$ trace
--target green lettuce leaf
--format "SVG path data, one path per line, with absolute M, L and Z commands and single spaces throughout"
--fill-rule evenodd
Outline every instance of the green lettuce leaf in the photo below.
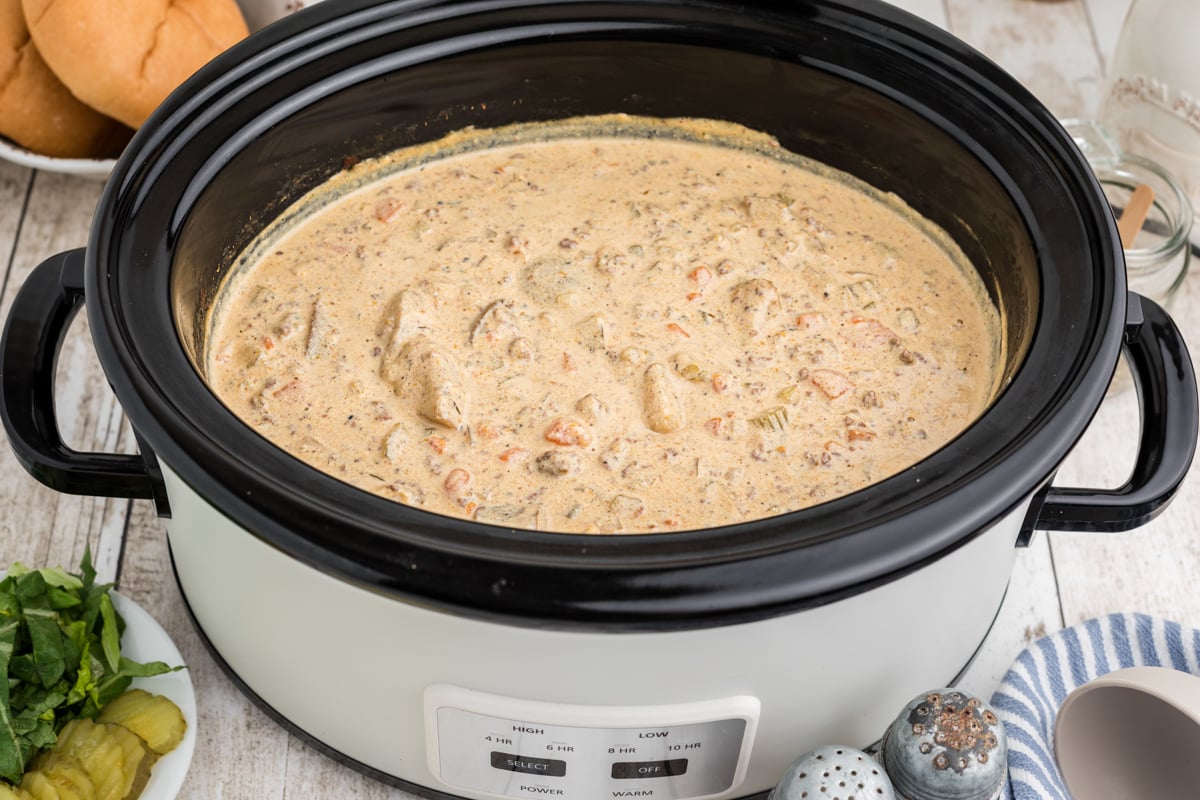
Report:
M 139 663 L 121 655 L 120 645 L 126 623 L 112 603 L 111 584 L 98 584 L 89 550 L 83 556 L 78 574 L 57 567 L 34 569 L 15 562 L 0 583 L 0 779 L 18 784 L 31 757 L 55 743 L 57 734 L 70 719 L 95 717 L 105 704 L 126 691 L 134 678 L 157 675 L 180 669 L 161 662 Z

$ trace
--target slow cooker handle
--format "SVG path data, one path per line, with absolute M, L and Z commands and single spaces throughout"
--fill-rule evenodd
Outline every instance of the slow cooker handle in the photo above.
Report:
M 1139 449 L 1131 476 L 1121 487 L 1111 490 L 1051 487 L 1047 490 L 1035 527 L 1047 530 L 1107 532 L 1125 531 L 1144 524 L 1157 515 L 1173 497 L 1189 468 L 1197 446 L 1198 410 L 1196 377 L 1183 337 L 1173 320 L 1158 304 L 1131 291 L 1128 302 L 1124 349 L 1137 388 L 1142 415 Z
M 0 341 L 0 411 L 11 447 L 21 464 L 38 480 L 59 492 L 100 496 L 157 499 L 160 493 L 145 460 L 139 455 L 80 452 L 63 443 L 55 416 L 54 387 L 56 366 L 64 334 L 84 301 L 84 249 L 77 249 L 53 256 L 36 267 L 23 284 L 14 301 Z

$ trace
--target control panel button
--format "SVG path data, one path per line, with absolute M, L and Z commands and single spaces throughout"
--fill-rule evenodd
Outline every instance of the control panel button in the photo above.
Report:
M 555 777 L 565 777 L 567 765 L 565 761 L 525 756 L 500 752 L 491 751 L 491 766 L 497 769 L 514 772 L 536 775 Z
M 617 762 L 612 764 L 611 777 L 615 779 L 641 779 L 684 775 L 687 771 L 688 759 L 671 759 L 673 760 L 634 762 Z

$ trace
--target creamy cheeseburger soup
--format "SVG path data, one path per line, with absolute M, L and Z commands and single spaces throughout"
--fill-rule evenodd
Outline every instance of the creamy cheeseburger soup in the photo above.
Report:
M 606 117 L 455 135 L 442 142 L 353 167 L 262 235 L 236 266 L 213 315 L 206 369 L 212 388 L 238 416 L 273 443 L 333 477 L 405 504 L 504 526 L 564 532 L 611 533 L 698 529 L 771 516 L 838 497 L 903 470 L 944 445 L 982 412 L 996 391 L 1002 347 L 998 316 L 973 269 L 947 236 L 903 205 L 848 176 L 789 154 L 761 135 L 723 123 Z

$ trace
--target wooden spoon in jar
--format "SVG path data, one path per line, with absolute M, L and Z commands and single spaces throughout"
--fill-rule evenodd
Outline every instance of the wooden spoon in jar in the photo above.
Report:
M 1140 184 L 1133 191 L 1117 223 L 1119 235 L 1124 249 L 1131 249 L 1138 233 L 1142 227 L 1154 200 L 1154 191 L 1149 185 Z

